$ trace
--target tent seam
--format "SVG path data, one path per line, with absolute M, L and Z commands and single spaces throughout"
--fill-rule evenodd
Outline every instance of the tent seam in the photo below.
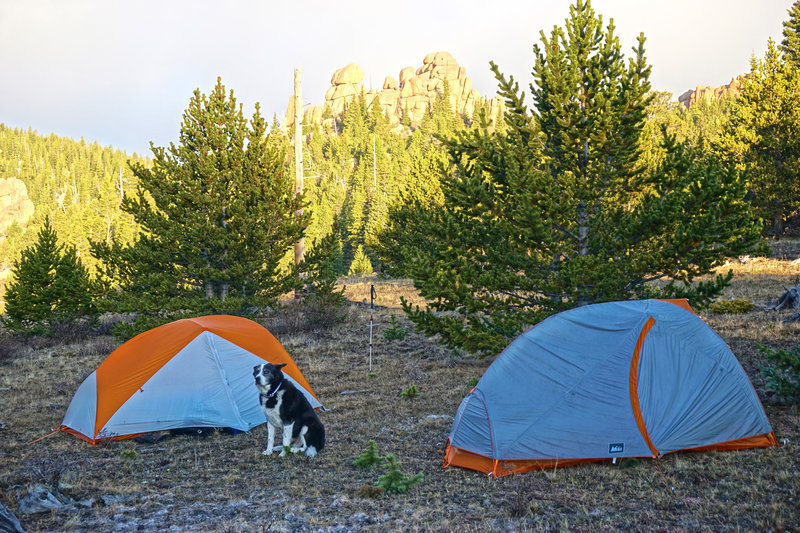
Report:
M 237 404 L 231 393 L 231 388 L 222 364 L 222 362 L 217 349 L 215 337 L 219 337 L 214 333 L 207 330 L 200 334 L 209 333 L 208 343 L 217 364 L 218 371 L 225 386 L 225 392 L 229 402 L 232 407 L 238 422 L 242 428 L 249 428 L 248 424 L 243 420 Z

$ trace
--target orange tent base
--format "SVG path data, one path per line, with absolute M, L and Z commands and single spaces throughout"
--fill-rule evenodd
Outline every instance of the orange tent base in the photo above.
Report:
M 77 437 L 93 446 L 99 443 L 107 441 L 131 439 L 140 436 L 145 434 L 143 433 L 138 433 L 122 435 L 100 439 L 92 439 L 66 426 L 61 425 L 58 429 L 72 435 Z
M 455 466 L 474 470 L 498 477 L 536 470 L 563 467 L 586 463 L 612 460 L 612 457 L 594 458 L 540 459 L 527 459 L 505 460 L 494 459 L 453 446 L 448 439 L 442 467 Z M 724 451 L 762 447 L 779 446 L 773 431 L 768 434 L 758 435 L 712 445 L 675 451 Z

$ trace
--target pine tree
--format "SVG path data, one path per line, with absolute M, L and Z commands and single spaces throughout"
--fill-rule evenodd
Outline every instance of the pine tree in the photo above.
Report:
M 87 268 L 83 265 L 74 245 L 66 245 L 56 268 L 53 286 L 53 292 L 56 299 L 54 305 L 54 313 L 59 320 L 70 322 L 80 317 L 87 317 L 93 320 L 98 315 L 93 299 L 94 288 Z
M 800 67 L 800 1 L 795 1 L 789 9 L 789 19 L 783 22 L 783 39 L 780 45 L 780 49 L 785 60 L 792 66 L 796 68 Z
M 212 311 L 224 306 L 234 309 L 264 304 L 297 285 L 296 274 L 281 270 L 281 261 L 302 234 L 308 223 L 308 214 L 298 218 L 294 213 L 305 203 L 293 191 L 293 179 L 287 174 L 283 147 L 270 135 L 257 103 L 250 122 L 244 117 L 241 106 L 219 80 L 208 97 L 196 89 L 183 116 L 179 142 L 166 148 L 151 146 L 154 159 L 151 168 L 135 162 L 132 169 L 139 182 L 135 192 L 124 196 L 122 209 L 133 216 L 142 229 L 137 241 L 130 246 L 93 242 L 93 254 L 104 261 L 108 272 L 121 286 L 123 302 L 129 309 L 142 312 L 156 312 L 166 309 L 192 309 Z
M 56 279 L 56 270 L 60 261 L 61 248 L 58 244 L 57 236 L 50 223 L 48 216 L 38 234 L 37 242 L 22 251 L 20 259 L 15 261 L 13 267 L 13 279 L 8 283 L 5 295 L 6 304 L 7 324 L 15 329 L 44 322 L 51 316 L 56 298 L 52 290 Z
M 741 84 L 739 97 L 732 103 L 731 115 L 720 139 L 721 148 L 742 168 L 748 168 L 750 176 L 749 186 L 752 202 L 765 222 L 765 232 L 779 236 L 783 234 L 785 220 L 795 212 L 800 201 L 800 182 L 797 178 L 797 170 L 800 165 L 800 118 L 796 112 L 800 107 L 800 70 L 789 65 L 781 56 L 774 42 L 770 39 L 764 59 L 753 58 L 751 71 Z
M 529 112 L 513 78 L 506 79 L 492 63 L 507 108 L 505 129 L 495 132 L 484 115 L 478 126 L 446 143 L 452 168 L 443 179 L 444 203 L 404 217 L 385 238 L 387 245 L 399 246 L 392 257 L 430 303 L 424 311 L 404 303 L 404 309 L 422 332 L 439 335 L 443 343 L 473 352 L 497 353 L 525 328 L 560 310 L 593 302 L 635 298 L 691 296 L 692 305 L 702 305 L 723 289 L 731 277 L 722 275 L 697 283 L 697 277 L 709 273 L 729 256 L 751 247 L 759 235 L 744 201 L 744 181 L 732 166 L 724 166 L 669 136 L 664 138 L 666 157 L 650 172 L 641 162 L 640 140 L 649 99 L 649 68 L 644 59 L 644 36 L 640 36 L 634 57 L 626 63 L 612 22 L 605 28 L 588 1 L 572 5 L 565 29 L 557 27 L 535 47 L 533 98 L 536 113 Z M 669 280 L 659 289 L 650 281 Z
M 369 258 L 365 253 L 362 245 L 359 245 L 356 250 L 352 261 L 348 271 L 348 276 L 360 276 L 371 275 L 373 272 L 373 267 Z
M 340 307 L 345 301 L 344 288 L 336 290 L 337 272 L 342 268 L 338 266 L 341 261 L 341 242 L 339 238 L 339 230 L 338 221 L 334 220 L 330 233 L 314 242 L 305 256 L 302 268 L 306 272 L 305 285 L 310 299 L 322 306 Z
M 49 217 L 45 217 L 44 223 L 38 234 L 38 239 L 35 244 L 23 250 L 20 259 L 15 261 L 12 271 L 13 279 L 8 284 L 5 296 L 7 318 L 3 323 L 14 329 L 29 329 L 33 327 L 48 327 L 54 319 L 71 321 L 84 316 L 94 318 L 96 313 L 92 300 L 92 291 L 88 271 L 77 257 L 74 246 L 68 246 L 62 255 L 62 246 L 58 244 L 58 237 L 50 222 Z

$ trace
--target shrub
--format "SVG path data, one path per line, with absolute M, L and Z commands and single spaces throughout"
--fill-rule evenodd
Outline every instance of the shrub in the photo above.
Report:
M 797 401 L 800 397 L 800 345 L 788 350 L 771 348 L 757 343 L 758 350 L 766 355 L 767 363 L 759 367 L 767 383 L 767 388 L 775 393 L 779 400 L 789 402 Z
M 357 490 L 357 495 L 361 497 L 368 498 L 376 498 L 381 496 L 385 493 L 384 488 L 373 485 L 365 484 Z
M 419 392 L 415 385 L 411 385 L 411 386 L 404 390 L 401 394 L 403 397 L 411 401 L 413 401 L 418 395 L 419 397 Z
M 377 454 L 377 447 L 374 440 L 370 440 L 368 447 L 363 450 L 360 456 L 353 461 L 353 465 L 365 468 L 369 468 L 379 463 L 383 458 Z
M 340 305 L 336 302 L 330 302 L 323 298 L 312 295 L 302 300 L 291 299 L 278 304 L 273 313 L 260 322 L 275 335 L 292 334 L 316 331 L 334 326 L 349 320 L 351 313 L 350 307 L 346 305 Z
M 410 477 L 404 475 L 400 470 L 400 464 L 392 453 L 379 457 L 374 440 L 370 440 L 368 447 L 363 450 L 360 456 L 353 461 L 353 465 L 365 468 L 370 468 L 383 461 L 386 472 L 378 478 L 376 485 L 372 486 L 368 485 L 362 486 L 358 493 L 361 497 L 378 497 L 385 493 L 392 494 L 399 494 L 407 492 L 409 488 L 423 479 L 423 474 L 419 473 Z
M 386 493 L 393 494 L 399 494 L 407 492 L 410 487 L 423 480 L 423 474 L 419 473 L 410 477 L 404 475 L 399 469 L 400 465 L 396 460 L 393 454 L 387 454 L 384 458 L 386 469 L 386 473 L 378 478 L 377 486 L 383 488 Z
M 383 333 L 384 337 L 388 340 L 401 340 L 405 338 L 408 333 L 408 329 L 397 322 L 395 315 L 391 314 L 390 323 L 389 327 L 383 329 Z
M 744 299 L 734 299 L 728 300 L 714 302 L 709 305 L 709 311 L 714 314 L 743 314 L 749 312 L 754 308 L 754 304 L 750 300 Z

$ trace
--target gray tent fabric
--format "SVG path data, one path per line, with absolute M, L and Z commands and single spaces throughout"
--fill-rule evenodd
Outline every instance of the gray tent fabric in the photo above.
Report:
M 502 352 L 458 408 L 449 438 L 446 463 L 473 468 L 477 460 L 458 460 L 457 455 L 483 458 L 477 463 L 526 461 L 577 462 L 617 457 L 659 456 L 677 450 L 703 447 L 763 435 L 767 444 L 774 441 L 772 430 L 756 394 L 743 369 L 726 343 L 698 316 L 673 302 L 654 300 L 593 304 L 553 315 L 521 335 Z

